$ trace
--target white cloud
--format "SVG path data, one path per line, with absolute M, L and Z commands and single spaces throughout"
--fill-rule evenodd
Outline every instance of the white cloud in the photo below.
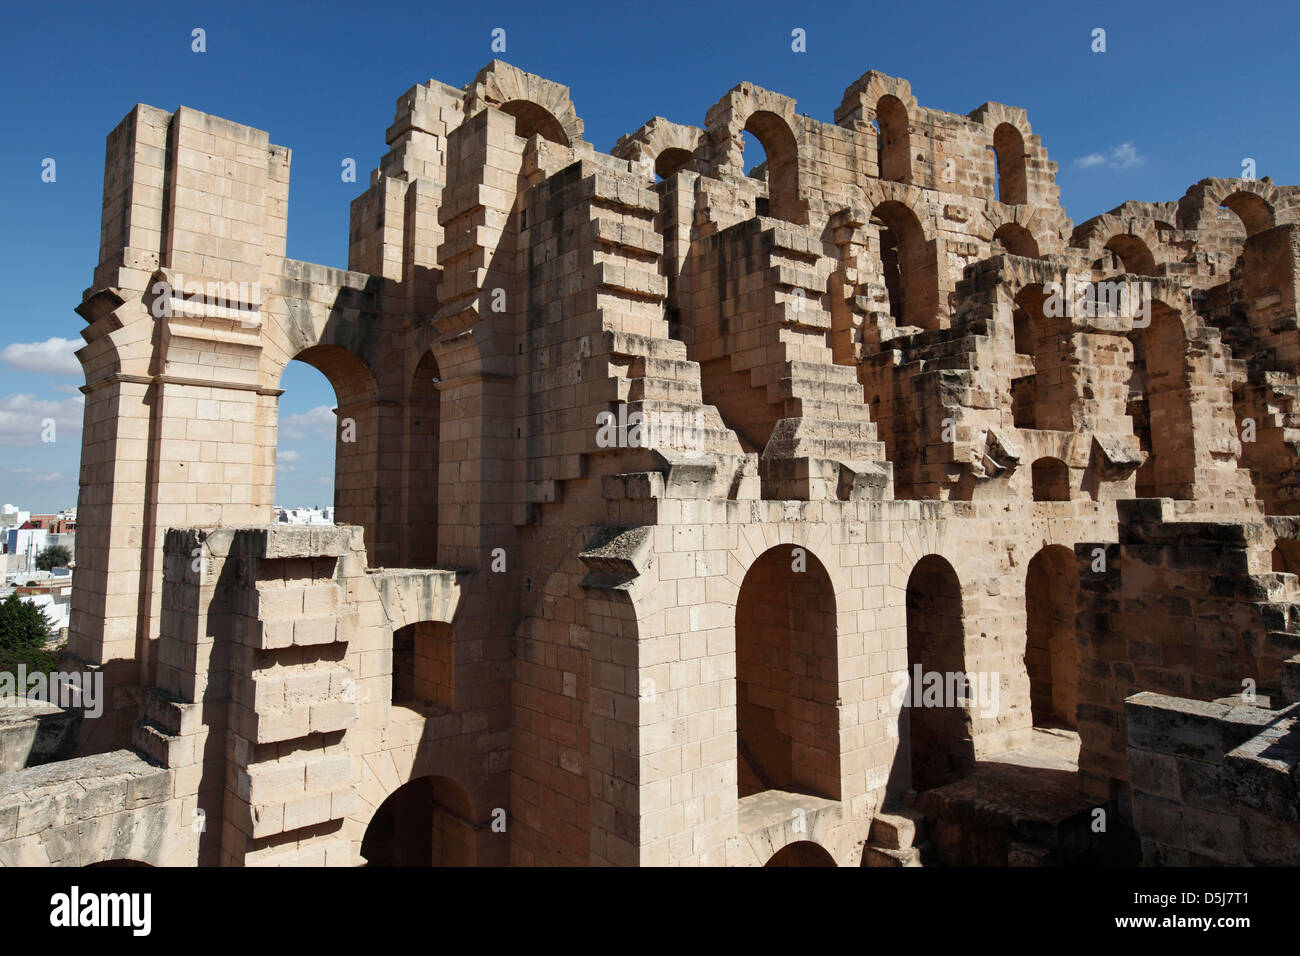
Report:
M 55 426 L 54 435 L 55 442 L 61 440 L 60 432 L 77 433 L 81 431 L 84 408 L 84 397 L 79 396 L 56 401 L 38 399 L 32 394 L 16 394 L 0 397 L 0 446 L 33 446 L 41 444 L 46 428 L 46 420 L 52 420 Z
M 300 452 L 293 450 L 281 450 L 277 449 L 277 461 L 287 463 L 298 462 L 301 458 Z
M 306 412 L 288 416 L 280 422 L 280 439 L 295 441 L 311 439 L 334 439 L 337 423 L 337 419 L 331 406 L 320 405 Z
M 45 473 L 37 473 L 32 469 L 22 469 L 20 472 L 25 474 L 24 483 L 31 484 L 47 484 L 61 481 L 65 478 L 61 473 L 57 472 Z
M 1073 164 L 1080 168 L 1089 168 L 1103 165 L 1111 168 L 1122 169 L 1140 165 L 1145 161 L 1144 157 L 1140 156 L 1132 142 L 1124 142 L 1110 149 L 1109 153 L 1092 153 L 1076 159 Z
M 0 351 L 0 358 L 15 368 L 26 371 L 57 375 L 82 375 L 82 367 L 73 353 L 85 343 L 79 340 L 52 337 L 42 342 L 10 344 Z

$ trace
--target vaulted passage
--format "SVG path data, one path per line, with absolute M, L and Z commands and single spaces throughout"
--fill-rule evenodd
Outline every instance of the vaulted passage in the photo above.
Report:
M 743 797 L 771 789 L 788 789 L 838 799 L 840 786 L 835 596 L 824 566 L 808 551 L 787 545 L 768 550 L 752 565 L 742 585 L 736 612 L 738 773 L 738 796 Z
M 764 866 L 769 867 L 833 867 L 837 865 L 829 852 L 819 845 L 810 841 L 798 841 L 787 845 L 772 856 Z
M 938 270 L 933 243 L 927 241 L 919 220 L 911 209 L 899 202 L 890 200 L 879 204 L 872 213 L 872 224 L 877 228 L 879 264 L 889 298 L 890 313 L 898 326 L 910 325 L 928 329 L 937 328 L 939 303 Z
M 374 814 L 362 841 L 361 854 L 368 866 L 473 866 L 476 860 L 476 838 L 471 805 L 467 796 L 458 785 L 445 777 L 421 777 L 406 783 L 390 795 Z
M 924 790 L 950 783 L 968 774 L 975 767 L 969 717 L 959 699 L 966 697 L 961 587 L 955 571 L 945 559 L 931 554 L 917 563 L 909 578 L 906 594 L 909 693 L 905 699 L 903 722 L 909 731 L 905 738 L 909 742 L 913 789 Z M 918 667 L 922 678 L 917 684 Z
M 1029 679 L 1033 722 L 1035 726 L 1077 727 L 1079 653 L 1075 635 L 1075 616 L 1078 587 L 1078 572 L 1073 553 L 1065 547 L 1054 545 L 1043 549 L 1030 561 L 1025 586 L 1027 621 L 1025 663 Z
M 1181 318 L 1173 309 L 1158 301 L 1151 303 L 1150 325 L 1130 332 L 1133 348 L 1132 370 L 1129 385 L 1128 411 L 1141 447 L 1148 457 L 1136 473 L 1136 493 L 1138 498 L 1159 497 L 1189 499 L 1194 492 L 1196 463 L 1193 442 L 1192 398 L 1186 361 L 1187 341 Z

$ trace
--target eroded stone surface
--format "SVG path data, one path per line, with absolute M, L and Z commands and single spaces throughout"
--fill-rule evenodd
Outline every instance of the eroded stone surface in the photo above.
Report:
M 1296 316 L 1300 189 L 1263 180 L 1203 179 L 1177 201 L 1127 204 L 1075 227 L 1060 208 L 1054 164 L 1022 109 L 988 102 L 962 117 L 918 105 L 907 81 L 870 71 L 849 86 L 831 124 L 800 114 L 791 98 L 742 82 L 691 128 L 655 117 L 603 154 L 588 142 L 568 88 L 494 60 L 463 90 L 431 80 L 401 95 L 383 159 L 352 206 L 348 271 L 285 258 L 290 153 L 263 132 L 190 109 L 134 108 L 108 138 L 100 259 L 82 305 L 87 399 L 70 657 L 105 674 L 112 706 L 104 719 L 83 722 L 78 753 L 143 753 L 170 784 L 163 817 L 122 822 L 151 861 L 234 864 L 404 862 L 643 865 L 808 862 L 915 864 L 920 848 L 869 845 L 876 812 L 989 767 L 1032 742 L 1035 726 L 1077 729 L 1081 753 L 1064 789 L 1137 827 L 1146 843 L 1227 862 L 1250 861 L 1283 810 L 1265 773 L 1194 841 L 1162 836 L 1175 805 L 1146 813 L 1143 760 L 1182 759 L 1126 728 L 1125 698 L 1146 691 L 1209 702 L 1251 687 L 1277 701 L 1299 699 L 1300 435 L 1300 346 Z M 280 374 L 292 358 L 320 368 L 339 395 L 335 528 L 270 527 Z M 71 861 L 46 835 L 108 816 L 26 817 L 0 807 L 2 858 Z M 996 837 L 1006 863 L 1052 863 L 1056 854 L 1011 829 Z M 784 819 L 745 830 L 757 805 L 777 807 Z M 746 130 L 764 144 L 766 162 L 742 155 Z M 928 672 L 940 675 L 935 707 L 923 694 Z M 1239 851 L 1218 836 L 1245 825 Z

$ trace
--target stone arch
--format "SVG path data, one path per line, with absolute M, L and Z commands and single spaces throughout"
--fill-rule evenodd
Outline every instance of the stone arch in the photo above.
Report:
M 987 102 L 967 114 L 967 118 L 982 128 L 972 131 L 981 135 L 986 148 L 985 182 L 993 184 L 992 194 L 985 197 L 988 201 L 1008 206 L 1040 204 L 1042 190 L 1030 176 L 1031 166 L 1048 161 L 1046 153 L 1033 135 L 1026 110 L 998 103 Z
M 1230 209 L 1241 221 L 1248 237 L 1274 226 L 1274 208 L 1257 193 L 1239 189 L 1224 197 L 1221 202 L 1221 206 Z
M 775 218 L 793 221 L 797 218 L 799 195 L 798 145 L 791 127 L 781 116 L 769 110 L 755 110 L 748 118 L 743 129 L 756 137 L 763 146 L 767 156 L 767 174 L 769 214 Z
M 453 782 L 464 795 L 471 812 L 467 816 L 477 837 L 475 861 L 478 865 L 501 865 L 508 862 L 508 844 L 505 836 L 491 830 L 494 810 L 508 806 L 503 796 L 499 799 L 491 795 L 490 790 L 498 782 L 481 780 L 467 783 L 462 769 L 482 765 L 483 756 L 475 751 L 473 734 L 462 734 L 432 743 L 427 738 L 417 745 L 375 751 L 361 756 L 356 808 L 345 821 L 345 831 L 352 844 L 354 862 L 364 862 L 360 850 L 365 833 L 383 804 L 405 784 L 423 778 L 442 778 Z
M 517 99 L 501 104 L 498 109 L 514 117 L 516 122 L 515 134 L 521 138 L 528 139 L 536 135 L 562 146 L 567 147 L 571 145 L 568 134 L 558 119 L 547 109 L 530 100 Z
M 1129 234 L 1123 235 L 1117 234 L 1109 239 L 1104 248 L 1107 251 L 1113 252 L 1122 264 L 1124 273 L 1146 276 L 1156 276 L 1156 262 L 1150 246 L 1139 237 Z
M 894 94 L 885 94 L 876 102 L 874 110 L 878 172 L 879 178 L 909 184 L 912 180 L 912 168 L 910 120 L 906 105 Z
M 1039 258 L 1039 249 L 1038 244 L 1031 233 L 1025 227 L 1013 222 L 1007 222 L 998 227 L 994 232 L 993 237 L 994 242 L 1001 245 L 1007 254 L 1030 258 Z
M 651 169 L 661 179 L 668 179 L 677 172 L 691 168 L 703 137 L 703 130 L 671 122 L 661 117 L 655 117 L 631 134 L 622 137 L 611 151 L 611 155 Z
M 991 244 L 996 241 L 1001 243 L 1008 254 L 1040 259 L 1051 253 L 1058 253 L 1064 245 L 1064 241 L 1053 218 L 1059 218 L 1059 210 L 1052 216 L 1043 215 L 1042 207 L 1029 205 L 1009 206 L 993 202 L 985 203 L 983 211 L 983 220 L 980 224 L 979 235 Z M 1007 245 L 1008 235 L 1015 245 L 1023 251 L 1017 252 Z
M 1025 664 L 1029 682 L 1031 709 L 1034 726 L 1062 725 L 1072 728 L 1076 727 L 1079 689 L 1079 650 L 1075 635 L 1075 615 L 1079 585 L 1077 561 L 1071 548 L 1053 544 L 1045 546 L 1031 559 L 1026 572 L 1025 592 L 1026 612 L 1026 639 Z
M 1154 277 L 1161 273 L 1163 264 L 1174 261 L 1175 255 L 1163 241 L 1156 221 L 1151 219 L 1126 217 L 1109 213 L 1088 222 L 1076 229 L 1073 244 L 1086 250 L 1086 255 L 1094 270 L 1105 273 L 1118 272 Z M 1118 259 L 1122 268 L 1118 270 L 1107 269 L 1105 261 L 1108 252 Z
M 685 149 L 671 147 L 662 151 L 655 160 L 654 169 L 656 176 L 661 179 L 668 179 L 689 166 L 693 158 L 693 154 Z
M 1179 311 L 1163 301 L 1153 300 L 1148 326 L 1133 329 L 1129 334 L 1133 350 L 1127 411 L 1133 421 L 1135 434 L 1146 457 L 1137 472 L 1137 497 L 1191 498 L 1194 493 L 1196 462 L 1192 400 L 1187 359 L 1188 333 Z
M 423 775 L 408 780 L 395 789 L 374 812 L 367 823 L 360 847 L 360 856 L 368 866 L 471 866 L 477 863 L 477 818 L 468 794 L 451 777 Z
M 116 858 L 114 859 L 82 864 L 83 868 L 118 867 L 143 868 L 153 868 L 154 864 L 133 859 L 123 858 Z
M 790 544 L 772 546 L 757 557 L 746 572 L 737 597 L 735 615 L 738 794 L 742 797 L 769 790 L 792 790 L 839 800 L 841 784 L 838 709 L 839 692 L 836 593 L 827 569 L 812 551 Z
M 876 232 L 875 250 L 889 297 L 891 314 L 898 325 L 919 326 L 925 330 L 939 327 L 940 283 L 937 243 L 928 241 L 923 223 L 910 206 L 896 199 L 886 199 L 873 206 L 871 220 Z
M 900 104 L 906 117 L 910 119 L 920 119 L 922 111 L 911 89 L 909 81 L 872 70 L 865 73 L 845 90 L 840 106 L 835 111 L 834 118 L 837 125 L 850 128 L 865 129 L 878 120 L 876 113 L 879 104 L 885 97 L 891 97 Z
M 537 133 L 562 145 L 572 147 L 583 143 L 584 124 L 578 117 L 567 87 L 521 70 L 503 61 L 493 60 L 479 72 L 466 91 L 466 118 L 472 117 L 486 107 L 495 107 L 515 116 L 517 134 L 523 136 Z
M 806 217 L 806 205 L 801 188 L 799 145 L 803 132 L 803 124 L 796 112 L 794 99 L 745 83 L 734 88 L 707 112 L 706 127 L 712 152 L 709 173 L 718 178 L 744 178 L 743 132 L 751 132 L 761 143 L 767 153 L 769 216 L 793 222 L 802 222 Z
M 826 849 L 813 841 L 803 840 L 788 843 L 775 852 L 762 866 L 766 867 L 832 867 L 837 866 L 834 856 Z
M 1058 458 L 1047 456 L 1035 459 L 1031 466 L 1032 497 L 1035 502 L 1068 501 L 1071 497 L 1071 485 L 1069 469 L 1065 462 Z
M 336 393 L 336 437 L 334 490 L 335 524 L 359 524 L 365 531 L 365 539 L 368 549 L 374 548 L 377 530 L 379 423 L 378 391 L 374 375 L 366 363 L 355 353 L 339 346 L 322 344 L 309 346 L 292 357 L 315 368 L 325 376 Z M 274 488 L 273 457 L 268 470 L 270 487 Z M 274 454 L 275 443 L 271 442 L 270 453 Z
M 1032 361 L 1018 359 L 1011 383 L 1012 413 L 1015 427 L 1062 431 L 1073 431 L 1073 382 L 1068 374 L 1062 374 L 1072 361 L 1071 320 L 1063 311 L 1049 308 L 1049 283 L 1063 282 L 1063 272 L 1039 267 L 1025 270 L 1014 268 L 1007 272 L 996 315 L 1004 324 L 1009 317 L 1014 351 Z
M 1019 205 L 1027 203 L 1027 175 L 1025 138 L 1015 125 L 1005 121 L 998 124 L 993 131 L 992 144 L 997 173 L 997 202 L 1008 205 Z
M 928 789 L 958 780 L 974 768 L 974 754 L 970 717 L 958 699 L 970 696 L 965 690 L 965 631 L 961 585 L 953 565 L 944 557 L 931 553 L 918 560 L 909 574 L 905 598 L 906 610 L 908 683 L 904 706 L 912 785 L 915 789 Z
M 1219 224 L 1219 210 L 1224 207 L 1232 211 L 1240 221 L 1246 237 L 1273 226 L 1283 219 L 1278 214 L 1288 205 L 1279 189 L 1269 180 L 1206 178 L 1192 186 L 1178 203 L 1178 220 L 1181 227 L 1216 234 L 1223 228 Z

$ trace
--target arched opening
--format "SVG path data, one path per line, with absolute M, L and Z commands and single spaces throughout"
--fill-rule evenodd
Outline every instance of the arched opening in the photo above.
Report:
M 454 629 L 450 623 L 422 621 L 395 630 L 393 637 L 392 703 L 417 710 L 454 710 Z
M 154 865 L 132 859 L 122 858 L 86 864 L 83 868 L 115 867 L 153 868 Z
M 895 96 L 885 95 L 877 102 L 875 116 L 879 178 L 884 180 L 905 183 L 911 182 L 910 124 L 905 105 Z
M 1048 297 L 1043 285 L 1035 283 L 1018 290 L 1012 306 L 1016 364 L 1011 385 L 1013 423 L 1020 429 L 1071 430 L 1073 426 L 1072 413 L 1073 383 L 1070 377 L 1062 373 L 1070 364 L 1071 342 L 1068 317 L 1047 314 L 1046 305 Z
M 367 866 L 417 867 L 422 866 L 473 866 L 476 860 L 476 833 L 472 808 L 467 795 L 457 784 L 445 777 L 425 776 L 408 782 L 392 793 L 376 811 L 365 831 L 360 852 Z
M 796 841 L 785 846 L 774 854 L 763 866 L 768 867 L 833 867 L 837 865 L 829 852 L 819 845 L 810 841 Z
M 926 790 L 953 782 L 969 774 L 974 769 L 974 752 L 969 716 L 962 701 L 971 697 L 964 665 L 964 633 L 961 587 L 955 571 L 943 557 L 930 554 L 917 563 L 909 577 L 906 592 L 908 691 L 904 699 L 913 789 Z
M 668 179 L 689 165 L 693 158 L 692 153 L 686 149 L 670 147 L 663 150 L 656 159 L 654 169 L 657 176 L 661 179 Z
M 1186 337 L 1181 317 L 1163 302 L 1152 301 L 1149 326 L 1130 331 L 1133 353 L 1126 412 L 1132 418 L 1134 431 L 1146 459 L 1136 473 L 1136 493 L 1138 498 L 1161 497 L 1184 499 L 1193 496 L 1195 474 L 1194 430 L 1186 362 Z
M 1016 428 L 1037 429 L 1036 407 L 1037 403 L 1037 381 L 1035 359 L 1036 350 L 1035 331 L 1031 320 L 1024 308 L 1017 304 L 1013 309 L 1014 348 L 1017 366 L 1011 385 L 1013 423 Z
M 749 173 L 762 172 L 768 187 L 768 201 L 766 215 L 788 221 L 796 221 L 799 210 L 798 185 L 798 146 L 793 132 L 782 117 L 769 111 L 759 110 L 750 115 L 743 130 L 750 134 L 762 145 L 766 158 L 761 169 L 757 166 Z
M 1027 570 L 1025 590 L 1027 622 L 1025 663 L 1029 681 L 1033 724 L 1037 727 L 1077 727 L 1079 652 L 1075 636 L 1075 618 L 1078 587 L 1078 571 L 1073 552 L 1063 546 L 1053 545 L 1044 548 L 1032 559 Z
M 1274 211 L 1266 200 L 1252 192 L 1240 191 L 1226 197 L 1220 208 L 1230 210 L 1241 222 L 1247 237 L 1273 227 L 1274 223 Z
M 939 305 L 938 272 L 933 246 L 925 238 L 924 231 L 912 210 L 898 201 L 886 201 L 876 207 L 870 219 L 879 236 L 879 262 L 889 300 L 890 313 L 896 324 L 918 326 L 924 329 L 938 328 L 937 315 Z
M 279 416 L 276 438 L 273 503 L 275 507 L 272 520 L 277 522 L 334 524 L 335 520 L 334 497 L 338 422 L 334 409 L 338 400 L 326 375 L 305 362 L 290 361 L 280 379 Z
M 1051 457 L 1043 457 L 1032 462 L 1031 471 L 1033 500 L 1038 502 L 1070 500 L 1070 477 L 1068 468 L 1065 463 L 1059 459 Z
M 1156 276 L 1156 267 L 1154 255 L 1144 241 L 1135 236 L 1122 234 L 1111 237 L 1104 247 L 1121 264 L 1124 273 L 1146 276 Z M 1111 272 L 1103 258 L 1103 271 Z
M 738 795 L 742 797 L 769 790 L 790 790 L 838 799 L 840 791 L 836 609 L 834 591 L 824 565 L 807 550 L 783 544 L 760 555 L 746 574 L 738 597 L 735 622 L 737 691 Z
M 407 456 L 403 473 L 405 501 L 405 519 L 402 524 L 403 558 L 400 563 L 406 567 L 432 567 L 437 565 L 439 490 L 440 482 L 440 374 L 432 352 L 425 354 L 418 366 L 412 383 L 406 411 Z
M 562 146 L 569 147 L 570 141 L 561 124 L 552 113 L 540 105 L 528 100 L 514 100 L 501 105 L 498 109 L 516 118 L 515 131 L 517 136 L 526 139 L 536 135 Z
M 285 517 L 292 522 L 326 524 L 357 524 L 364 529 L 367 555 L 374 555 L 382 543 L 378 540 L 378 449 L 380 442 L 376 386 L 368 368 L 353 352 L 331 345 L 316 345 L 299 352 L 293 359 L 316 368 L 333 387 L 335 407 L 314 404 L 308 411 L 293 411 L 277 420 L 277 497 L 280 490 L 278 468 L 292 467 L 291 479 L 300 476 L 311 484 L 293 483 L 301 494 L 316 486 L 327 502 L 329 489 L 333 485 L 333 507 L 327 517 L 322 509 Z M 303 447 L 294 442 L 313 441 L 328 448 L 329 434 L 333 432 L 334 462 L 333 476 L 328 475 L 329 460 L 307 460 Z M 300 377 L 293 362 L 285 366 L 292 380 Z M 290 411 L 294 407 L 282 395 L 278 402 Z M 315 497 L 301 504 L 309 506 L 316 505 Z
M 997 255 L 1002 252 L 1012 255 L 1030 258 L 1039 258 L 1039 252 L 1038 245 L 1029 230 L 1016 223 L 1005 223 L 995 231 L 993 238 L 993 254 Z
M 1025 145 L 1020 130 L 1008 123 L 1002 123 L 994 130 L 993 143 L 997 180 L 998 201 L 1004 204 L 1019 205 L 1027 202 L 1027 177 Z

